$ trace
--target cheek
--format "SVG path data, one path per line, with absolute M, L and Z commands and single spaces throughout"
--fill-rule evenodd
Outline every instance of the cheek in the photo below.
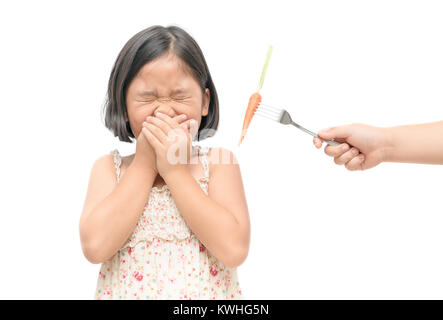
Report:
M 199 113 L 196 107 L 194 106 L 182 104 L 177 104 L 179 103 L 176 104 L 171 106 L 175 115 L 177 116 L 182 114 L 186 115 L 186 120 L 192 119 L 196 119 L 197 121 Z
M 130 122 L 131 128 L 135 136 L 137 137 L 140 133 L 142 129 L 143 123 L 146 119 L 149 116 L 153 116 L 152 110 L 151 112 L 144 112 L 140 111 L 129 115 Z
M 135 110 L 134 111 L 132 115 L 135 123 L 136 121 L 140 126 L 144 120 L 149 116 L 153 116 L 155 108 L 153 106 L 147 105 L 142 105 L 144 106 L 140 106 Z

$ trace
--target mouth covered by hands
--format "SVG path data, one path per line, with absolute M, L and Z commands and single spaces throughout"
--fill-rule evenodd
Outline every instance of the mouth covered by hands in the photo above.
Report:
M 175 172 L 182 171 L 186 171 L 191 158 L 192 141 L 198 130 L 198 122 L 194 119 L 189 119 L 180 124 L 177 120 L 163 113 L 157 112 L 154 117 L 148 116 L 143 124 L 142 132 L 156 152 L 156 163 L 158 172 L 166 181 L 166 176 Z M 186 115 L 181 114 L 182 120 L 186 119 Z

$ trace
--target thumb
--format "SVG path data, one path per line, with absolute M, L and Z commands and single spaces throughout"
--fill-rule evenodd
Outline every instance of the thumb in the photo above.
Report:
M 341 126 L 333 127 L 321 130 L 318 132 L 318 136 L 323 139 L 325 140 L 329 140 L 334 139 L 334 140 L 338 139 L 342 139 L 346 140 L 351 134 L 351 131 L 349 126 L 348 125 L 345 125 Z

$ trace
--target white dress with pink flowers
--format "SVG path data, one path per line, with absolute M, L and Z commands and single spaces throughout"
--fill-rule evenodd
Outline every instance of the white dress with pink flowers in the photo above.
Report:
M 189 228 L 177 208 L 167 185 L 160 188 L 156 187 L 152 188 L 142 214 L 133 232 L 121 249 L 112 257 L 101 265 L 96 291 L 95 299 L 242 299 L 236 269 L 226 267 L 208 251 Z M 207 157 L 209 149 L 197 146 L 204 172 L 204 177 L 196 180 L 204 192 L 208 195 L 209 167 Z M 111 152 L 114 156 L 115 167 L 117 172 L 117 183 L 119 182 L 121 157 L 117 149 Z

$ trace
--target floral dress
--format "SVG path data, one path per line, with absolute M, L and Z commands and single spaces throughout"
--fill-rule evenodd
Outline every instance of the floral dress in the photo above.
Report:
M 121 249 L 110 259 L 102 263 L 99 273 L 96 290 L 95 299 L 242 299 L 242 295 L 238 280 L 236 269 L 226 267 L 211 254 L 197 238 L 187 225 L 175 204 L 167 185 L 160 187 L 152 187 L 146 204 L 138 222 L 133 232 Z M 192 147 L 198 149 L 205 176 L 196 180 L 204 192 L 208 195 L 209 167 L 207 157 L 209 149 L 197 145 Z M 117 175 L 117 184 L 120 179 L 120 171 L 121 157 L 117 149 L 112 151 Z

